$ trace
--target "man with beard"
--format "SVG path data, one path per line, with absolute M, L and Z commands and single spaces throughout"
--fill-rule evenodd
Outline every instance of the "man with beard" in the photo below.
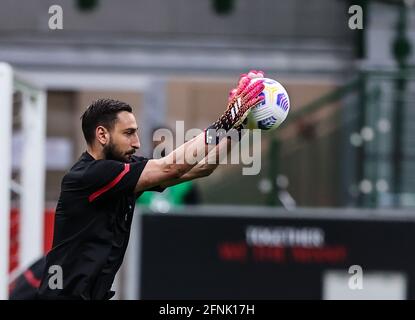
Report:
M 136 199 L 146 190 L 162 191 L 166 187 L 197 178 L 208 176 L 217 166 L 218 161 L 213 164 L 202 160 L 213 152 L 216 160 L 221 148 L 228 148 L 228 139 L 220 139 L 223 133 L 240 127 L 250 109 L 263 99 L 258 95 L 264 88 L 261 80 L 250 84 L 251 77 L 263 77 L 262 73 L 251 72 L 248 76 L 241 76 L 236 93 L 222 116 L 201 134 L 180 146 L 164 157 L 151 160 L 133 155 L 140 146 L 137 124 L 131 108 L 128 104 L 110 99 L 101 99 L 92 103 L 81 117 L 83 134 L 87 143 L 87 149 L 62 180 L 60 197 L 57 204 L 55 220 L 53 246 L 46 258 L 46 264 L 38 294 L 39 299 L 110 299 L 115 293 L 110 290 L 116 274 L 121 264 L 127 247 Z M 197 156 L 197 161 L 186 161 L 190 157 Z

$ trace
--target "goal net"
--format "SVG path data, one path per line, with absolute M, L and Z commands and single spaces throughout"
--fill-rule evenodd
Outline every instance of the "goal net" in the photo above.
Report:
M 15 277 L 43 254 L 44 246 L 44 205 L 45 171 L 46 96 L 45 91 L 19 76 L 10 65 L 0 62 L 0 106 L 1 110 L 0 125 L 0 147 L 2 155 L 0 159 L 0 299 L 8 299 L 9 286 Z

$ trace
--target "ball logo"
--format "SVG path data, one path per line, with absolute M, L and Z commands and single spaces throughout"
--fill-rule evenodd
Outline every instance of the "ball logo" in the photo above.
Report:
M 289 106 L 288 100 L 285 94 L 283 93 L 281 93 L 277 95 L 277 105 L 283 109 L 285 111 L 287 111 Z
M 290 108 L 290 103 L 289 96 L 284 87 L 280 83 L 275 80 L 267 78 L 263 79 L 265 85 L 263 91 L 259 94 L 264 98 L 261 103 L 250 110 L 248 117 L 248 128 L 265 130 L 269 131 L 278 128 L 286 118 Z

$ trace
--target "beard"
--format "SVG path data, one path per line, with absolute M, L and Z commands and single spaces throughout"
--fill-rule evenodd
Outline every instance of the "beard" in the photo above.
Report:
M 106 160 L 114 160 L 124 162 L 131 162 L 131 158 L 133 153 L 135 153 L 135 150 L 130 150 L 127 152 L 122 152 L 118 149 L 116 145 L 112 143 L 111 139 L 110 141 L 105 147 L 104 145 L 103 152 Z

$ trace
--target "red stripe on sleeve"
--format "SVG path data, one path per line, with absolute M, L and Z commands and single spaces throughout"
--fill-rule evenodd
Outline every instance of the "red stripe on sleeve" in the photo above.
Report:
M 35 288 L 39 288 L 41 281 L 41 280 L 36 278 L 32 271 L 30 269 L 26 271 L 25 271 L 23 275 L 30 285 Z
M 91 202 L 93 201 L 102 194 L 114 187 L 129 171 L 130 169 L 130 164 L 124 164 L 124 169 L 115 179 L 105 186 L 92 194 L 88 197 L 89 202 Z

